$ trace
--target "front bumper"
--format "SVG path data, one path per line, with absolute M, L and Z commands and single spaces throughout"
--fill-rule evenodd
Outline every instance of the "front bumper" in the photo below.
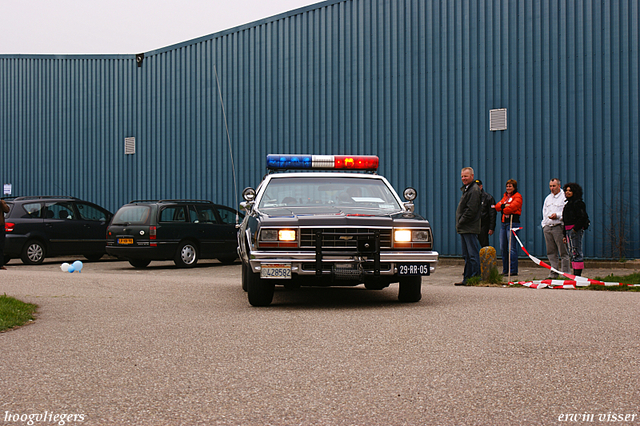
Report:
M 429 264 L 429 274 L 434 272 L 438 261 L 438 253 L 434 251 L 381 251 L 378 268 L 376 268 L 375 256 L 350 253 L 323 253 L 320 259 L 321 267 L 317 268 L 317 253 L 310 251 L 250 251 L 249 263 L 253 272 L 260 273 L 263 264 L 291 264 L 291 274 L 304 275 L 334 275 L 336 267 L 348 265 L 361 267 L 364 276 L 395 276 L 399 273 L 398 266 L 402 264 Z

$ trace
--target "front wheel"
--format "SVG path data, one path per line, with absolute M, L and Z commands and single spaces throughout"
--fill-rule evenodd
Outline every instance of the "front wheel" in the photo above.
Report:
M 195 266 L 198 260 L 198 253 L 197 248 L 194 243 L 188 241 L 182 242 L 179 246 L 174 259 L 174 263 L 179 267 L 191 267 Z
M 246 278 L 248 297 L 249 303 L 253 306 L 267 306 L 271 304 L 274 295 L 275 285 L 272 280 L 261 279 L 259 274 L 254 273 L 247 267 L 246 274 Z
M 29 240 L 25 245 L 23 251 L 21 255 L 21 259 L 23 263 L 31 265 L 42 264 L 44 260 L 45 256 L 45 248 L 43 244 L 39 241 L 35 240 Z
M 422 276 L 410 276 L 404 277 L 399 279 L 399 288 L 398 299 L 400 302 L 409 303 L 417 302 L 421 300 L 421 290 Z

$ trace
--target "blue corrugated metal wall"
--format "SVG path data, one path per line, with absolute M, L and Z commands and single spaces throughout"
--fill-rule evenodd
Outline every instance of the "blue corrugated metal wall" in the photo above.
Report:
M 622 209 L 629 242 L 628 257 L 640 257 L 640 232 L 638 228 L 640 143 L 639 6 L 638 1 L 375 0 L 327 1 L 230 30 L 147 53 L 140 69 L 133 55 L 0 55 L 1 181 L 13 184 L 14 194 L 70 194 L 96 202 L 114 210 L 132 198 L 205 198 L 233 206 L 243 187 L 256 185 L 263 174 L 266 153 L 377 154 L 381 159 L 381 171 L 400 191 L 410 184 L 418 189 L 417 211 L 432 220 L 439 252 L 449 255 L 461 254 L 453 218 L 459 196 L 460 168 L 472 165 L 488 191 L 499 199 L 507 179 L 516 178 L 524 198 L 522 238 L 531 251 L 544 257 L 545 249 L 540 225 L 542 204 L 551 176 L 582 184 L 593 224 L 584 241 L 587 256 L 608 257 L 611 252 L 607 237 L 614 211 Z M 508 130 L 489 132 L 489 109 L 508 108 Z M 230 134 L 228 142 L 215 74 L 219 77 Z M 124 137 L 136 137 L 136 155 L 124 155 Z M 232 149 L 238 181 L 234 186 L 229 144 Z

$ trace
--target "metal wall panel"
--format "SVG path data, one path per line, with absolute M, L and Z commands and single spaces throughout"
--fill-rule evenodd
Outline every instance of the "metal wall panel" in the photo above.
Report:
M 486 189 L 499 199 L 507 179 L 516 178 L 524 198 L 522 240 L 535 255 L 546 255 L 540 224 L 542 203 L 551 177 L 581 183 L 593 225 L 584 238 L 586 255 L 605 258 L 612 254 L 607 235 L 620 208 L 629 240 L 628 257 L 640 257 L 640 232 L 638 228 L 640 143 L 639 7 L 637 0 L 534 1 L 480 0 L 348 0 L 328 1 L 145 54 L 141 68 L 133 55 L 0 55 L 0 181 L 13 184 L 14 194 L 67 194 L 89 199 L 113 210 L 133 198 L 204 198 L 235 206 L 242 188 L 256 185 L 264 173 L 264 160 L 267 153 L 374 154 L 381 156 L 381 171 L 400 191 L 408 185 L 418 188 L 417 210 L 433 223 L 438 251 L 448 256 L 462 253 L 454 225 L 462 166 L 473 166 Z M 489 109 L 508 108 L 508 130 L 489 132 Z M 136 155 L 124 155 L 124 137 L 136 137 Z

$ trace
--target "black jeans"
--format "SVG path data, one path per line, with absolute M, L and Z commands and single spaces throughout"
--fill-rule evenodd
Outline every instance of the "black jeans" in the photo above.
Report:
M 4 225 L 3 225 L 1 230 L 0 231 L 0 266 L 4 266 L 4 252 L 5 236 L 5 232 Z M 0 214 L 2 214 L 1 211 Z

